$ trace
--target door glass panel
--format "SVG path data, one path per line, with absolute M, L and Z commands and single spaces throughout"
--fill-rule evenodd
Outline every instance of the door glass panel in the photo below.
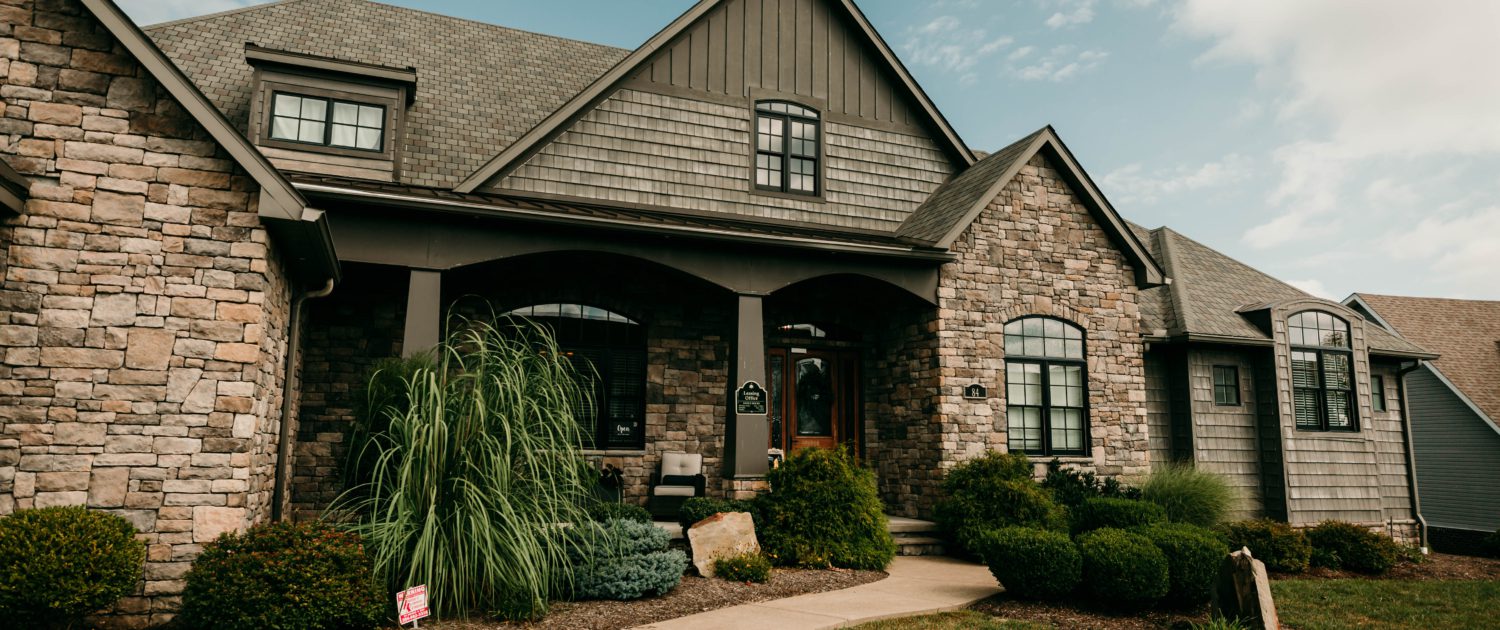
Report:
M 768 383 L 770 444 L 770 448 L 781 448 L 783 443 L 783 402 L 782 395 L 784 371 L 784 358 L 779 355 L 771 355 L 768 360 Z
M 796 361 L 795 388 L 797 421 L 796 432 L 798 436 L 831 436 L 833 423 L 832 417 L 834 396 L 833 386 L 828 362 L 820 358 L 807 358 Z

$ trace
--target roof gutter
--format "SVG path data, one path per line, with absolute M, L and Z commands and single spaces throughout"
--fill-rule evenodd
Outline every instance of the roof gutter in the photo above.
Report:
M 457 200 L 439 199 L 301 182 L 293 184 L 301 191 L 351 201 L 377 201 L 391 206 L 471 216 L 510 218 L 541 223 L 601 228 L 671 236 L 688 236 L 720 241 L 737 242 L 900 258 L 941 263 L 956 260 L 958 256 L 950 252 L 925 251 L 907 247 L 852 243 L 817 238 L 771 235 L 753 235 L 721 229 L 686 226 L 644 225 L 629 221 L 599 217 L 565 216 L 543 211 Z
M 1412 511 L 1417 524 L 1421 550 L 1424 555 L 1428 552 L 1428 525 L 1421 511 L 1418 487 L 1410 417 L 1407 401 L 1405 378 L 1407 374 L 1424 366 L 1426 361 L 1417 360 L 1409 366 L 1403 365 L 1399 368 L 1397 376 L 1398 400 L 1401 407 L 1400 416 L 1408 473 L 1407 478 Z

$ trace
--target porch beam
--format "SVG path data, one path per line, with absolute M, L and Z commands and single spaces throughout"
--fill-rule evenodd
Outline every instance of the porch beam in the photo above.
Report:
M 402 349 L 402 357 L 406 358 L 431 349 L 439 343 L 441 331 L 441 272 L 411 268 Z
M 768 414 L 737 413 L 737 394 L 747 383 L 754 382 L 763 393 L 767 391 L 765 359 L 766 355 L 763 318 L 763 296 L 740 294 L 738 298 L 737 332 L 735 350 L 734 379 L 727 403 L 727 414 L 730 419 L 729 458 L 734 478 L 756 478 L 764 476 L 768 470 L 767 450 L 769 441 Z

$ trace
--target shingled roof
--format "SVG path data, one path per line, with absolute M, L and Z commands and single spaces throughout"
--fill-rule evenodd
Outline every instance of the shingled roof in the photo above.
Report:
M 1389 326 L 1402 337 L 1441 354 L 1433 363 L 1443 376 L 1493 421 L 1500 421 L 1500 301 L 1489 301 L 1410 297 L 1355 293 L 1349 301 L 1363 304 L 1379 321 Z
M 247 130 L 254 69 L 245 60 L 245 44 L 378 65 L 415 68 L 419 77 L 415 101 L 407 113 L 400 168 L 402 184 L 450 187 L 467 176 L 626 56 L 631 51 L 360 0 L 291 0 L 146 27 L 145 31 L 171 60 L 186 73 L 237 128 Z
M 1156 259 L 1162 263 L 1172 281 L 1170 285 L 1146 289 L 1141 292 L 1142 328 L 1150 333 L 1169 338 L 1213 340 L 1230 342 L 1271 343 L 1271 336 L 1239 312 L 1244 307 L 1296 299 L 1320 299 L 1202 244 L 1165 227 L 1149 229 L 1131 223 L 1131 228 L 1139 239 L 1147 243 Z M 1366 339 L 1372 353 L 1401 356 L 1431 356 L 1424 348 L 1390 333 L 1378 326 L 1366 326 Z

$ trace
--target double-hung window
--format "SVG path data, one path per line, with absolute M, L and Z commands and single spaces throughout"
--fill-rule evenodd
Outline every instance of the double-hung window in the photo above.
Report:
M 1004 338 L 1006 361 L 1006 412 L 1009 450 L 1040 455 L 1087 455 L 1089 442 L 1085 343 L 1082 329 L 1068 322 L 1047 317 L 1033 316 L 1014 320 L 1004 326 Z
M 756 143 L 754 186 L 758 190 L 804 195 L 818 195 L 820 191 L 819 171 L 820 149 L 820 118 L 817 111 L 795 104 L 778 101 L 761 101 L 755 107 Z
M 1378 412 L 1384 412 L 1388 411 L 1385 388 L 1385 378 L 1381 375 L 1371 375 L 1371 398 L 1373 411 Z
M 1330 313 L 1319 311 L 1304 311 L 1290 316 L 1287 321 L 1291 356 L 1295 424 L 1297 429 L 1312 431 L 1358 431 L 1357 409 L 1354 400 L 1353 358 L 1348 323 Z
M 1214 365 L 1212 369 L 1214 401 L 1216 406 L 1239 406 L 1241 402 L 1241 395 L 1238 366 Z
M 273 94 L 270 134 L 271 139 L 326 146 L 382 152 L 386 113 L 384 106 L 358 103 L 334 99 L 277 92 Z

